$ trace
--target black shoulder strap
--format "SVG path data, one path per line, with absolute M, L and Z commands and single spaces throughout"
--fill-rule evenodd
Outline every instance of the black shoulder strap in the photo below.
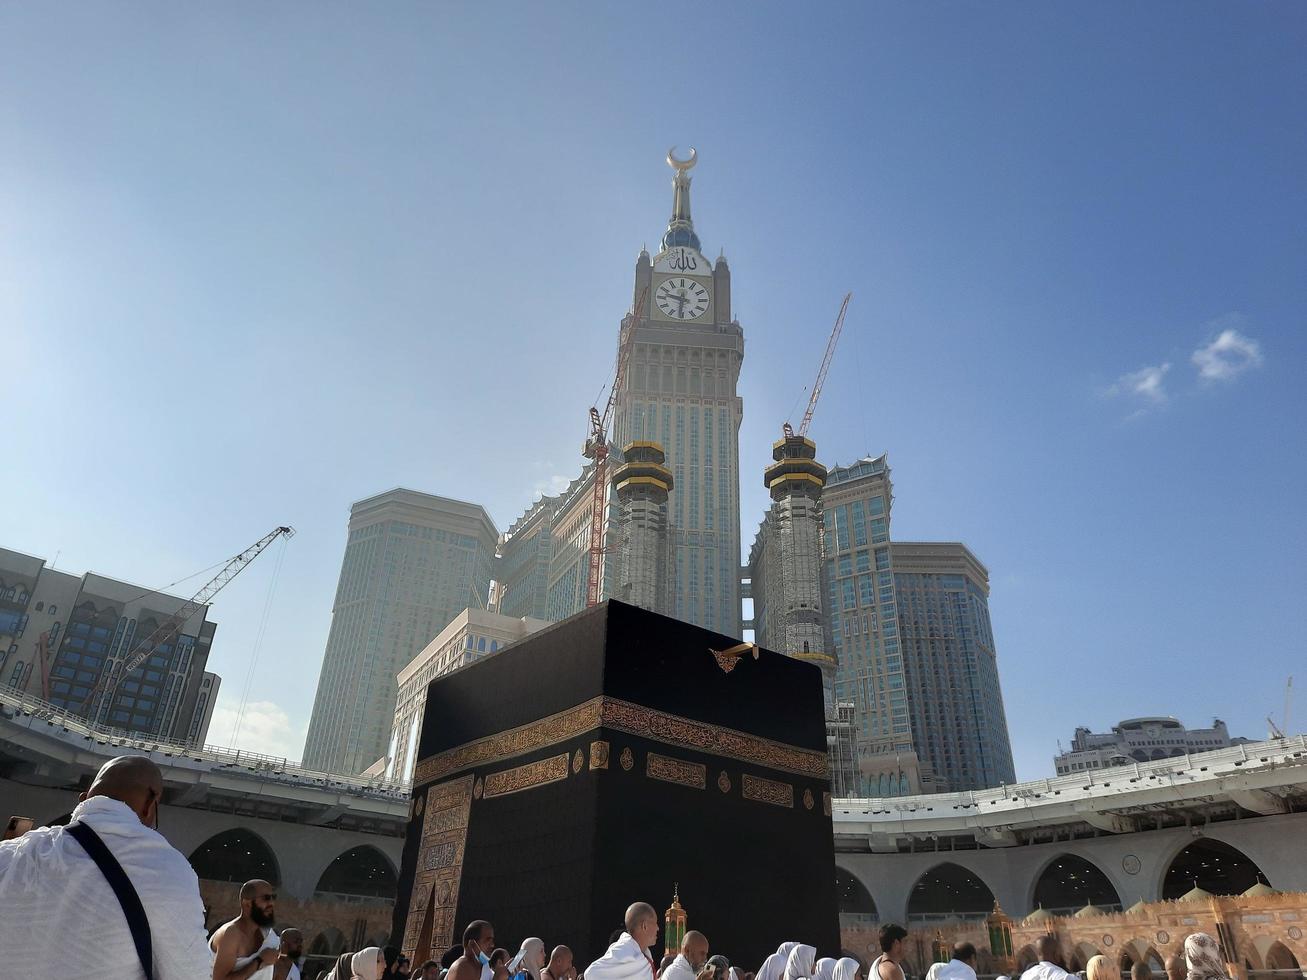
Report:
M 64 828 L 82 847 L 97 865 L 117 897 L 129 927 L 146 980 L 154 980 L 153 966 L 151 932 L 146 912 L 134 887 L 120 864 L 96 832 L 89 825 L 75 820 Z

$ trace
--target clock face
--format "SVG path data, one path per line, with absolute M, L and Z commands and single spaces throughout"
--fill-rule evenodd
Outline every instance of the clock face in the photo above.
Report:
M 709 302 L 709 292 L 705 286 L 692 279 L 684 277 L 672 277 L 662 281 L 658 286 L 655 293 L 655 301 L 659 310 L 668 317 L 681 320 L 691 320 L 699 317 L 706 312 Z

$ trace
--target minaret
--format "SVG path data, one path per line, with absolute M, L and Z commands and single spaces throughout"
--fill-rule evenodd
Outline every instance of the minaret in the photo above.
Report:
M 611 596 L 652 611 L 667 614 L 669 605 L 667 500 L 674 483 L 672 473 L 664 465 L 665 455 L 660 443 L 644 440 L 627 443 L 622 450 L 623 463 L 613 473 L 614 493 L 617 501 L 616 544 L 621 556 L 620 562 L 615 563 L 618 582 L 608 591 Z
M 822 669 L 827 715 L 833 718 L 836 659 L 826 648 L 821 585 L 821 496 L 827 477 L 827 469 L 815 460 L 815 443 L 803 436 L 791 434 L 788 430 L 783 438 L 772 445 L 775 463 L 765 471 L 764 482 L 774 502 L 772 509 L 777 550 L 773 566 L 781 573 L 769 588 L 776 590 L 769 597 L 774 622 L 778 622 L 780 636 L 768 639 L 779 652 L 817 664 Z

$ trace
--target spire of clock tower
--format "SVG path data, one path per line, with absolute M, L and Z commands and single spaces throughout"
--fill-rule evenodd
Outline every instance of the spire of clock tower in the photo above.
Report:
M 679 246 L 688 246 L 700 251 L 700 242 L 692 224 L 690 205 L 690 177 L 688 172 L 697 163 L 697 152 L 693 147 L 687 160 L 678 160 L 675 156 L 675 146 L 667 153 L 667 162 L 675 171 L 673 182 L 674 196 L 673 209 L 667 230 L 662 239 L 663 250 Z

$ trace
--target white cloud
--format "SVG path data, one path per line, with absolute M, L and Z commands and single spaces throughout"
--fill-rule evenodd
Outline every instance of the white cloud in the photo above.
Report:
M 563 492 L 571 482 L 572 478 L 561 474 L 552 474 L 546 478 L 537 480 L 532 488 L 535 499 L 545 495 L 555 496 Z
M 1242 324 L 1243 318 L 1237 314 L 1231 314 L 1216 321 L 1215 325 L 1226 325 L 1212 341 L 1196 349 L 1190 358 L 1198 370 L 1200 378 L 1210 381 L 1230 381 L 1246 371 L 1261 365 L 1264 359 L 1258 342 L 1239 332 L 1231 323 Z
M 1109 396 L 1124 396 L 1137 398 L 1152 406 L 1164 404 L 1169 398 L 1164 386 L 1164 378 L 1172 366 L 1168 361 L 1159 365 L 1146 367 L 1123 375 L 1106 390 Z
M 210 744 L 247 750 L 263 754 L 298 761 L 302 752 L 307 726 L 295 726 L 282 708 L 272 701 L 253 701 L 246 704 L 243 716 L 239 716 L 239 702 L 228 701 L 221 694 L 212 718 L 207 740 Z

